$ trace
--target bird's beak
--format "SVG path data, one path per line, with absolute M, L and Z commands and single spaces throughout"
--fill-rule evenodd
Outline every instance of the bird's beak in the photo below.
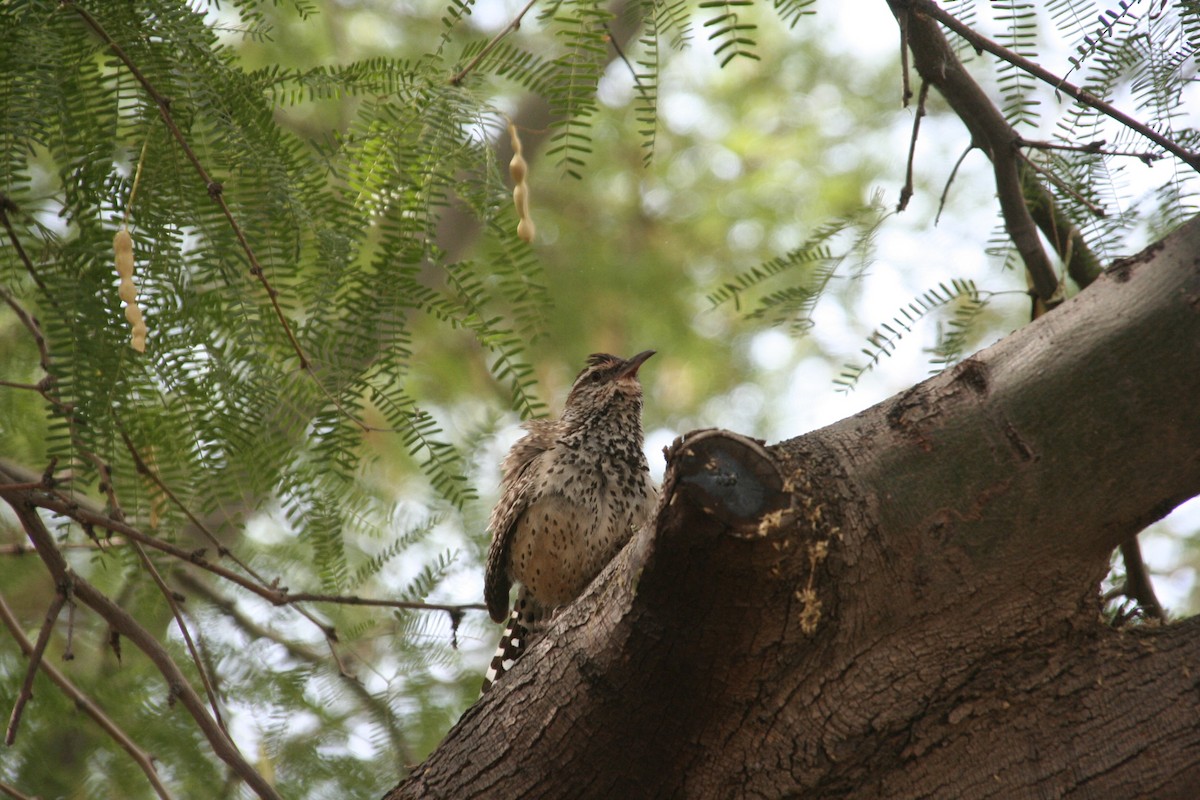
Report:
M 653 350 L 647 350 L 638 354 L 627 360 L 625 366 L 618 375 L 618 379 L 631 378 L 636 378 L 640 366 L 648 359 L 657 352 Z

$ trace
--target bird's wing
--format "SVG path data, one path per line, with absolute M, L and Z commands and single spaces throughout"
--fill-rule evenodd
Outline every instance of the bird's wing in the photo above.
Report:
M 502 464 L 501 495 L 490 516 L 489 527 L 492 538 L 488 553 L 485 575 L 484 597 L 491 617 L 499 623 L 508 615 L 511 580 L 508 571 L 509 552 L 517 522 L 524 512 L 533 493 L 533 484 L 539 472 L 540 459 L 554 444 L 553 422 L 536 420 L 526 424 L 528 433 L 513 446 Z

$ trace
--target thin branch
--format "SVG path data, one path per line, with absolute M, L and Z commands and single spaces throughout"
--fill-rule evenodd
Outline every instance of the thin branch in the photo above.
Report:
M 219 556 L 228 558 L 261 584 L 265 585 L 269 582 L 248 564 L 242 560 L 219 540 L 217 536 L 193 513 L 150 466 L 142 456 L 118 420 L 119 429 L 124 442 L 135 463 L 137 472 L 152 481 L 167 497 L 191 522 L 216 549 Z M 293 605 L 295 610 L 320 630 L 326 639 L 332 656 L 343 674 L 348 674 L 339 654 L 336 649 L 337 634 L 333 627 L 321 621 L 303 606 Z
M 9 217 L 9 213 L 19 211 L 18 206 L 6 195 L 0 193 L 0 222 L 5 228 L 19 258 L 43 295 L 50 297 L 47 287 L 34 268 L 32 261 L 23 247 Z
M 1075 198 L 1077 202 L 1084 206 L 1096 216 L 1102 218 L 1107 216 L 1107 211 L 1084 197 L 1050 171 L 1042 167 L 1023 153 L 1019 154 L 1025 164 L 1054 184 L 1062 191 Z
M 248 578 L 226 567 L 208 560 L 203 549 L 189 550 L 149 535 L 128 523 L 113 519 L 103 513 L 40 487 L 32 488 L 25 484 L 7 483 L 0 481 L 0 494 L 11 504 L 27 504 L 49 510 L 82 524 L 104 529 L 168 554 L 226 579 L 276 605 L 293 605 L 300 602 L 327 602 L 351 605 L 365 605 L 445 612 L 454 615 L 470 610 L 486 610 L 483 604 L 443 604 L 304 593 L 289 593 L 286 587 L 276 588 L 277 582 L 266 585 Z M 337 638 L 332 629 L 326 627 L 329 637 Z
M 164 800 L 172 800 L 172 796 L 159 777 L 153 763 L 155 758 L 139 746 L 90 698 L 53 665 L 43 661 L 39 667 L 55 685 L 72 701 L 75 706 L 86 714 L 133 759 L 146 776 L 157 795 Z M 2 595 L 0 595 L 0 618 L 22 651 L 28 656 L 33 652 L 33 646 L 25 636 L 16 617 Z
M 1036 63 L 1019 55 L 978 33 L 935 4 L 932 0 L 908 0 L 905 5 L 936 20 L 960 36 L 978 50 L 986 51 L 1048 84 L 1057 91 L 1061 91 L 1083 104 L 1106 115 L 1143 136 L 1177 157 L 1187 165 L 1200 173 L 1200 154 L 1189 151 L 1172 140 L 1119 110 L 1090 93 L 1051 73 Z
M 1038 227 L 1026 202 L 1021 164 L 1012 145 L 1018 139 L 1016 132 L 965 68 L 937 26 L 928 16 L 910 14 L 910 9 L 918 6 L 905 0 L 887 0 L 897 20 L 907 17 L 908 40 L 916 68 L 923 79 L 936 86 L 971 133 L 974 144 L 987 152 L 992 162 L 997 195 L 1007 232 L 1022 257 L 1039 299 L 1049 306 L 1062 300 L 1058 277 L 1038 235 Z
M 31 391 L 41 394 L 43 393 L 43 388 L 38 385 L 4 380 L 0 380 L 0 387 L 22 390 Z
M 44 621 L 35 645 L 29 653 L 29 662 L 25 678 L 12 710 L 5 738 L 5 746 L 12 746 L 15 741 L 23 710 L 28 700 L 32 698 L 32 691 L 34 679 L 40 665 L 54 627 L 62 608 L 66 602 L 70 590 L 68 584 L 59 587 L 46 613 Z
M 17 301 L 15 297 L 7 288 L 0 286 L 0 299 L 4 300 L 14 312 L 33 337 L 39 351 L 40 359 L 40 365 L 45 372 L 49 373 L 50 358 L 47 343 L 36 319 L 23 308 Z
M 120 537 L 113 537 L 103 542 L 96 541 L 59 543 L 60 550 L 103 550 L 109 547 L 117 547 L 127 545 L 126 541 Z M 0 544 L 0 556 L 23 556 L 36 554 L 36 549 L 22 542 L 16 543 Z M 10 484 L 8 488 L 17 488 L 17 484 Z
M 939 223 L 942 211 L 944 210 L 950 189 L 956 177 L 958 171 L 968 155 L 976 147 L 971 143 L 963 152 L 957 160 L 946 182 L 940 197 L 939 202 L 938 210 L 935 216 L 935 226 Z
M 366 432 L 371 431 L 369 426 L 349 411 L 340 399 L 329 390 L 319 378 L 284 313 L 278 298 L 279 293 L 270 282 L 243 230 L 224 198 L 222 184 L 213 179 L 201 162 L 170 112 L 170 99 L 160 93 L 140 70 L 132 59 L 91 14 L 72 0 L 63 0 L 64 5 L 69 5 L 108 46 L 141 85 L 154 102 L 169 131 L 203 182 L 210 198 L 219 206 L 250 265 L 250 272 L 259 282 L 266 293 L 278 321 L 299 361 L 299 365 L 325 396 L 340 412 Z
M 900 48 L 902 83 L 902 107 L 907 108 L 910 100 L 913 95 L 911 87 L 909 56 L 908 26 L 910 14 L 906 11 L 896 15 L 900 36 Z
M 25 794 L 6 782 L 0 781 L 0 792 L 14 800 L 40 800 L 40 798 L 30 796 Z
M 170 100 L 159 92 L 124 50 L 89 12 L 71 0 L 64 0 L 107 45 L 141 85 L 156 105 L 161 116 L 168 129 L 203 182 L 210 197 L 221 209 L 236 237 L 251 266 L 250 273 L 257 278 L 266 292 L 281 325 L 300 361 L 301 368 L 307 370 L 309 366 L 309 361 L 285 316 L 278 300 L 278 292 L 266 278 L 265 273 L 243 231 L 223 197 L 223 185 L 212 178 L 203 165 L 170 112 Z
M 650 98 L 649 93 L 643 84 L 638 73 L 629 59 L 618 41 L 618 37 L 614 35 L 607 23 L 603 23 L 603 28 L 608 38 L 608 42 L 616 55 L 623 63 L 628 70 L 636 88 L 639 94 L 643 100 L 649 102 Z
M 907 163 L 905 184 L 902 188 L 897 208 L 897 213 L 904 211 L 914 192 L 913 183 L 913 167 L 921 120 L 926 114 L 925 104 L 927 99 L 929 88 L 929 82 L 923 79 L 920 87 L 917 107 L 914 117 Z
M 220 540 L 179 498 L 144 459 L 118 419 L 118 428 L 127 449 L 134 460 L 136 472 L 151 481 L 188 519 L 215 548 L 220 557 L 228 558 L 261 583 L 266 583 L 265 578 L 239 558 L 227 547 Z
M 303 644 L 296 642 L 261 624 L 241 611 L 232 599 L 223 595 L 191 573 L 180 571 L 176 577 L 183 590 L 200 596 L 230 618 L 253 639 L 266 640 L 279 645 L 294 659 L 313 665 L 324 664 L 324 658 L 319 652 Z M 358 697 L 363 704 L 384 720 L 395 752 L 397 765 L 414 764 L 415 757 L 396 721 L 396 717 L 386 700 L 373 694 L 357 679 L 343 670 L 341 674 L 350 691 Z
M 172 698 L 180 701 L 195 720 L 216 754 L 263 799 L 282 800 L 277 792 L 242 756 L 234 743 L 209 714 L 203 700 L 190 685 L 185 676 L 160 642 L 127 612 L 88 582 L 71 571 L 36 509 L 30 504 L 9 498 L 10 505 L 20 520 L 55 582 L 61 585 L 71 584 L 75 597 L 94 611 L 124 638 L 132 642 L 152 661 L 167 682 Z
M 173 592 L 167 585 L 142 546 L 134 541 L 133 546 L 143 564 L 147 568 L 160 592 L 167 601 L 203 684 L 212 712 L 217 724 L 224 733 L 230 736 L 220 713 L 218 699 L 211 677 L 202 660 L 183 617 L 183 614 Z
M 450 85 L 459 86 L 466 77 L 473 71 L 486 55 L 490 53 L 499 43 L 503 38 L 519 29 L 523 17 L 535 4 L 537 0 L 530 0 L 505 27 L 499 31 L 465 67 L 449 79 Z
M 1017 137 L 1016 146 L 1052 151 L 1056 150 L 1101 155 L 1131 157 L 1139 159 L 1148 166 L 1163 158 L 1163 154 L 1146 151 L 1133 151 L 1105 149 L 1106 140 L 1097 140 L 1084 145 L 1076 145 L 1033 140 Z
M 329 595 L 313 593 L 293 593 L 283 590 L 282 594 L 286 602 L 325 602 L 346 605 L 357 605 L 419 610 L 432 610 L 443 611 L 452 615 L 468 610 L 486 610 L 486 604 L 444 604 L 358 597 L 351 595 Z

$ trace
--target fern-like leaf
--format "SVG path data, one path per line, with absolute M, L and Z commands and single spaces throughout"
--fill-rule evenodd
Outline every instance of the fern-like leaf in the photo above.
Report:
M 882 359 L 891 355 L 901 340 L 914 329 L 915 325 L 932 312 L 957 301 L 962 302 L 951 324 L 958 336 L 955 340 L 944 339 L 939 344 L 937 355 L 941 363 L 948 363 L 956 345 L 960 349 L 965 337 L 967 323 L 982 311 L 987 299 L 970 280 L 953 279 L 948 287 L 944 282 L 926 291 L 898 310 L 889 323 L 883 323 L 867 337 L 868 346 L 861 349 L 867 360 L 859 364 L 846 364 L 834 382 L 842 392 L 851 391 L 865 374 L 873 369 Z

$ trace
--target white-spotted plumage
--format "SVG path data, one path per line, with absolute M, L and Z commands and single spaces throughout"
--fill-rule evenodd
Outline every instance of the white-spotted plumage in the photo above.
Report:
M 526 424 L 527 434 L 514 445 L 502 464 L 501 496 L 488 522 L 492 537 L 485 574 L 485 601 L 495 621 L 510 620 L 485 679 L 484 692 L 528 646 L 530 638 L 540 633 L 556 609 L 574 600 L 627 542 L 635 530 L 647 521 L 658 497 L 644 454 L 641 422 L 642 390 L 636 373 L 653 351 L 646 351 L 626 360 L 607 354 L 593 354 L 571 388 L 561 417 L 555 420 L 535 420 Z M 514 582 L 521 584 L 513 614 L 509 615 L 509 591 Z

